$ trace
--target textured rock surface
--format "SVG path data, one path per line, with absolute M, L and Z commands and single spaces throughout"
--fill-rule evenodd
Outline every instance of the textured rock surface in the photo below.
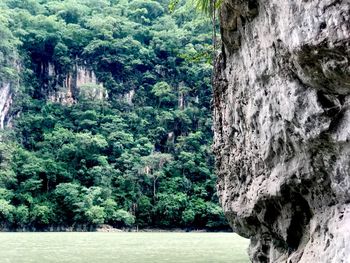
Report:
M 42 82 L 38 97 L 47 97 L 50 101 L 69 105 L 75 103 L 77 98 L 79 95 L 88 96 L 94 99 L 105 99 L 107 96 L 106 90 L 104 89 L 103 84 L 98 81 L 94 71 L 91 69 L 83 62 L 80 66 L 77 62 L 69 73 L 65 73 L 59 72 L 53 63 L 48 62 L 46 63 L 40 63 L 37 67 L 36 74 Z M 85 90 L 81 89 L 85 87 Z
M 11 84 L 7 82 L 8 83 L 1 83 L 0 81 L 0 129 L 3 129 L 6 125 L 8 121 L 8 116 L 11 104 L 12 104 L 12 99 Z
M 217 158 L 218 188 L 221 202 L 232 227 L 240 234 L 251 239 L 249 251 L 252 262 L 350 262 L 350 72 L 350 0 L 225 0 L 221 9 L 221 30 L 223 43 L 223 51 L 216 66 L 214 97 L 215 140 L 214 149 Z

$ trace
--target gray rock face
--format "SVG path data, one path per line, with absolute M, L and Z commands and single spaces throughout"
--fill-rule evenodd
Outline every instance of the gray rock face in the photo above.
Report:
M 218 189 L 221 202 L 229 222 L 238 233 L 251 239 L 249 251 L 252 262 L 328 262 L 350 262 L 350 0 L 225 0 L 221 8 L 221 29 L 223 44 L 223 51 L 216 64 L 214 91 L 215 151 L 218 176 Z
M 63 104 L 64 105 L 71 105 L 75 103 L 78 96 L 89 97 L 93 99 L 103 100 L 108 96 L 107 92 L 102 83 L 99 82 L 93 70 L 83 61 L 78 59 L 70 72 L 61 73 L 52 62 L 43 62 L 37 65 L 36 69 L 36 73 L 41 82 L 41 89 L 39 92 L 38 96 L 46 98 L 50 101 Z
M 8 116 L 12 102 L 12 98 L 11 83 L 8 82 L 4 83 L 0 82 L 0 129 L 5 129 L 3 128 L 7 125 L 8 119 L 9 116 Z

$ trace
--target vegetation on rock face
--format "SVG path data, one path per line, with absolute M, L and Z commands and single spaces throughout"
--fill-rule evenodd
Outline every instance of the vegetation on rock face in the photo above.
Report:
M 0 33 L 1 37 L 0 52 L 0 79 L 12 79 L 14 55 L 19 54 L 21 80 L 19 90 L 15 93 L 12 114 L 14 118 L 11 130 L 2 133 L 0 148 L 0 226 L 11 228 L 28 227 L 43 228 L 54 225 L 61 226 L 109 224 L 119 227 L 178 227 L 221 228 L 226 226 L 215 192 L 215 177 L 213 173 L 213 157 L 211 153 L 212 123 L 210 108 L 211 90 L 210 85 L 211 67 L 206 60 L 212 36 L 210 24 L 205 17 L 198 15 L 186 2 L 180 3 L 174 12 L 169 12 L 167 0 L 152 1 L 136 0 L 40 0 L 6 0 L 1 3 Z M 58 103 L 49 97 L 57 95 L 62 88 L 70 89 L 69 79 L 76 77 L 78 64 L 90 68 L 102 86 L 92 82 L 72 90 L 72 102 Z M 106 89 L 108 96 L 93 96 L 100 89 Z

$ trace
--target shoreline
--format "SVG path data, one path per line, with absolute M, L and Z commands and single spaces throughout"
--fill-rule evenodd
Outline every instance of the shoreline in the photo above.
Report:
M 26 227 L 14 229 L 0 229 L 0 232 L 4 233 L 9 232 L 7 233 L 36 232 L 85 232 L 114 233 L 118 232 L 123 233 L 129 232 L 152 233 L 172 232 L 177 233 L 216 233 L 220 232 L 225 233 L 233 233 L 232 229 L 229 228 L 225 229 L 207 229 L 185 228 L 116 228 L 110 225 L 102 224 L 104 225 L 94 226 L 81 225 L 68 227 L 62 226 L 53 226 L 42 228 Z

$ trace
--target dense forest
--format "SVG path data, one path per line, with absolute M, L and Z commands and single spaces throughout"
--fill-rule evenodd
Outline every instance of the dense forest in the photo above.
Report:
M 211 97 L 211 27 L 208 19 L 194 10 L 192 3 L 180 2 L 173 11 L 167 0 L 2 0 L 0 4 L 0 84 L 10 83 L 13 96 L 10 111 L 6 119 L 7 128 L 1 131 L 0 154 L 0 227 L 11 229 L 44 229 L 51 226 L 96 226 L 100 224 L 109 224 L 116 227 L 198 228 L 221 229 L 227 226 L 217 199 L 211 149 L 212 136 Z

